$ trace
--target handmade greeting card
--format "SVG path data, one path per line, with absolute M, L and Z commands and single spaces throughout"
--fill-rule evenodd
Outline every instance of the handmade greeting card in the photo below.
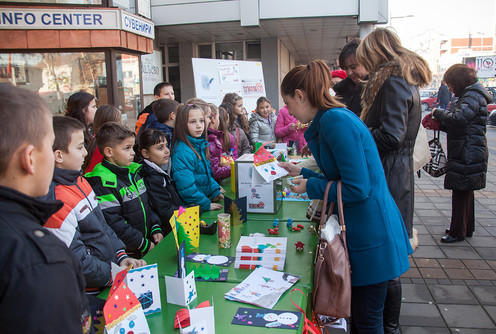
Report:
M 239 325 L 263 327 L 272 328 L 291 329 L 295 330 L 299 329 L 301 318 L 301 312 L 287 311 L 268 311 L 257 309 L 244 308 L 240 307 L 236 313 L 231 323 L 232 324 Z
M 276 158 L 271 154 L 262 146 L 257 151 L 254 156 L 254 168 L 256 172 L 260 175 L 265 182 L 269 182 L 287 175 L 288 173 L 286 170 L 278 166 L 278 162 Z M 254 174 L 252 182 L 259 182 L 259 178 L 257 181 Z
M 189 309 L 190 321 L 190 326 L 181 330 L 181 333 L 202 333 L 215 334 L 215 326 L 214 309 L 213 305 L 208 307 L 198 307 L 194 309 Z
M 140 302 L 133 292 L 128 286 L 125 281 L 126 275 L 128 274 L 127 270 L 124 270 L 118 274 L 112 286 L 103 310 L 107 332 L 111 334 L 129 333 L 131 331 L 138 333 L 150 333 L 150 331 Z
M 274 306 L 285 291 L 298 281 L 300 277 L 290 274 L 259 267 L 252 272 L 247 278 L 224 295 L 226 299 L 246 303 L 253 304 L 261 307 L 270 309 Z
M 231 225 L 238 225 L 244 223 L 246 223 L 247 219 L 247 196 L 239 198 L 233 200 L 227 197 L 224 197 L 224 212 L 230 214 L 231 220 Z
M 183 306 L 186 306 L 197 297 L 197 294 L 195 282 L 195 275 L 193 270 L 188 274 L 186 274 L 185 261 L 184 243 L 183 241 L 178 249 L 178 261 L 177 259 L 178 267 L 178 272 L 177 277 L 173 277 L 165 276 L 165 280 L 167 297 L 167 302 L 170 303 Z
M 199 215 L 199 206 L 187 208 L 180 207 L 178 210 L 176 210 L 170 220 L 170 222 L 176 241 L 176 249 L 182 241 L 186 241 L 186 251 L 189 252 L 193 249 L 199 247 L 199 241 L 200 231 L 199 226 L 200 222 Z
M 141 303 L 145 315 L 155 313 L 161 311 L 161 305 L 160 292 L 158 278 L 158 269 L 157 264 L 152 264 L 146 266 L 129 270 L 126 276 L 126 282 L 128 286 L 133 292 Z

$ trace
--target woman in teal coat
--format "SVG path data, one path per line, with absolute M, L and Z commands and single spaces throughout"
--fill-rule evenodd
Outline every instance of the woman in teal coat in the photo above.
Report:
M 400 213 L 389 191 L 375 142 L 366 126 L 357 116 L 331 97 L 328 88 L 330 83 L 331 73 L 324 61 L 314 61 L 307 65 L 301 65 L 294 68 L 287 74 L 281 85 L 281 93 L 290 113 L 302 123 L 313 122 L 305 133 L 305 138 L 323 174 L 316 173 L 289 163 L 279 164 L 288 170 L 291 176 L 303 175 L 304 179 L 293 181 L 299 184 L 291 189 L 299 193 L 308 192 L 310 199 L 323 199 L 326 185 L 329 181 L 341 180 L 343 185 L 342 193 L 346 226 L 348 249 L 352 272 L 352 312 L 351 321 L 352 333 L 383 333 L 383 322 L 382 315 L 389 280 L 398 277 L 409 269 L 408 256 L 412 251 Z M 329 192 L 329 199 L 336 202 L 337 182 L 333 182 Z

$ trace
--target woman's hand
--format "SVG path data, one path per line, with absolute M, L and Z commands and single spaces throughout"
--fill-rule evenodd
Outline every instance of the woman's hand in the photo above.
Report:
M 311 156 L 312 154 L 308 146 L 309 145 L 304 145 L 301 150 L 301 156 L 304 157 Z
M 222 205 L 221 205 L 217 203 L 211 203 L 210 208 L 210 210 L 218 210 L 222 208 Z
M 295 184 L 297 184 L 297 186 L 290 186 L 290 189 L 294 192 L 299 193 L 299 194 L 307 192 L 306 185 L 306 184 L 308 180 L 306 179 L 298 179 L 291 181 Z
M 289 174 L 289 176 L 299 176 L 302 168 L 290 162 L 280 162 L 279 161 L 278 166 L 285 169 Z

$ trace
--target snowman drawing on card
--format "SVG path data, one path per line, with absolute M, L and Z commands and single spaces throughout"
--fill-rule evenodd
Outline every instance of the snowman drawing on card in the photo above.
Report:
M 278 162 L 276 158 L 265 149 L 264 146 L 261 146 L 254 155 L 254 168 L 258 173 L 266 182 L 270 182 L 276 179 L 286 176 L 288 173 L 286 170 L 278 166 Z

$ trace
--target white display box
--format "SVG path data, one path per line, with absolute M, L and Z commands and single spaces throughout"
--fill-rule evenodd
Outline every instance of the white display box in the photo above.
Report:
M 247 196 L 247 213 L 269 213 L 273 214 L 277 213 L 282 203 L 282 198 L 280 194 L 282 193 L 282 179 L 277 179 L 271 182 L 268 182 L 252 186 L 252 175 L 257 172 L 253 169 L 254 154 L 246 154 L 235 160 L 236 192 L 236 198 Z

